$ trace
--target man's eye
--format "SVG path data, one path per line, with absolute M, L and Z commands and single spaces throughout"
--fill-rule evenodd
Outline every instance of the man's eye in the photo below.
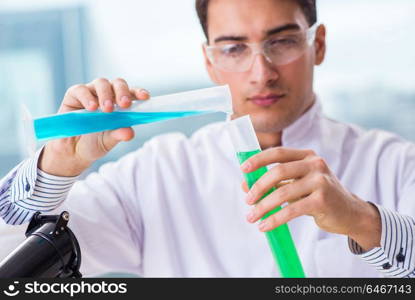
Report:
M 234 56 L 242 54 L 245 50 L 247 46 L 243 44 L 235 44 L 233 45 L 227 45 L 223 47 L 222 48 L 222 54 L 232 56 Z
M 297 45 L 299 41 L 298 40 L 297 38 L 280 38 L 278 39 L 274 39 L 269 41 L 268 44 L 271 47 L 288 46 L 293 46 Z

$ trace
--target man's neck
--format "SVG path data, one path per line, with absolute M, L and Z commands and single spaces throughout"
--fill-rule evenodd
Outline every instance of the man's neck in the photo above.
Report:
M 282 131 L 278 132 L 256 132 L 260 145 L 262 150 L 273 147 L 277 147 L 282 145 Z M 300 117 L 305 113 L 312 107 L 316 100 L 315 94 L 314 96 L 313 94 L 313 99 L 300 116 Z
M 256 132 L 260 145 L 262 150 L 273 147 L 281 146 L 282 141 L 281 140 L 282 136 L 282 132 L 278 132 L 266 133 Z

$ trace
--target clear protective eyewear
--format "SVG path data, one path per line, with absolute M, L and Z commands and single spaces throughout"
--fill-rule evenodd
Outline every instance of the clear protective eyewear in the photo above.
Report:
M 271 65 L 278 66 L 285 65 L 294 61 L 300 57 L 308 47 L 312 46 L 315 40 L 316 31 L 320 24 L 316 23 L 306 30 L 281 34 L 258 43 L 251 43 L 237 42 L 229 44 L 208 46 L 206 43 L 204 46 L 208 59 L 215 66 L 223 71 L 232 72 L 244 72 L 250 69 L 257 54 L 262 54 Z

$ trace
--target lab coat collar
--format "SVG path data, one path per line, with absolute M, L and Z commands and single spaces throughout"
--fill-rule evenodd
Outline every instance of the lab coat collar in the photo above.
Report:
M 312 133 L 312 129 L 317 122 L 317 119 L 321 116 L 322 110 L 321 103 L 316 95 L 313 105 L 302 115 L 295 121 L 283 130 L 282 137 L 282 146 L 287 147 L 299 147 L 302 145 L 307 144 L 308 140 L 315 138 Z

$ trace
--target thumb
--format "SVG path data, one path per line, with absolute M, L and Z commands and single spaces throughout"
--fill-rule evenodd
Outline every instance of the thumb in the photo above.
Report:
M 104 152 L 108 152 L 114 148 L 119 142 L 124 141 L 129 141 L 134 138 L 134 130 L 130 127 L 126 128 L 122 128 L 103 132 L 100 138 L 100 145 L 102 149 Z

